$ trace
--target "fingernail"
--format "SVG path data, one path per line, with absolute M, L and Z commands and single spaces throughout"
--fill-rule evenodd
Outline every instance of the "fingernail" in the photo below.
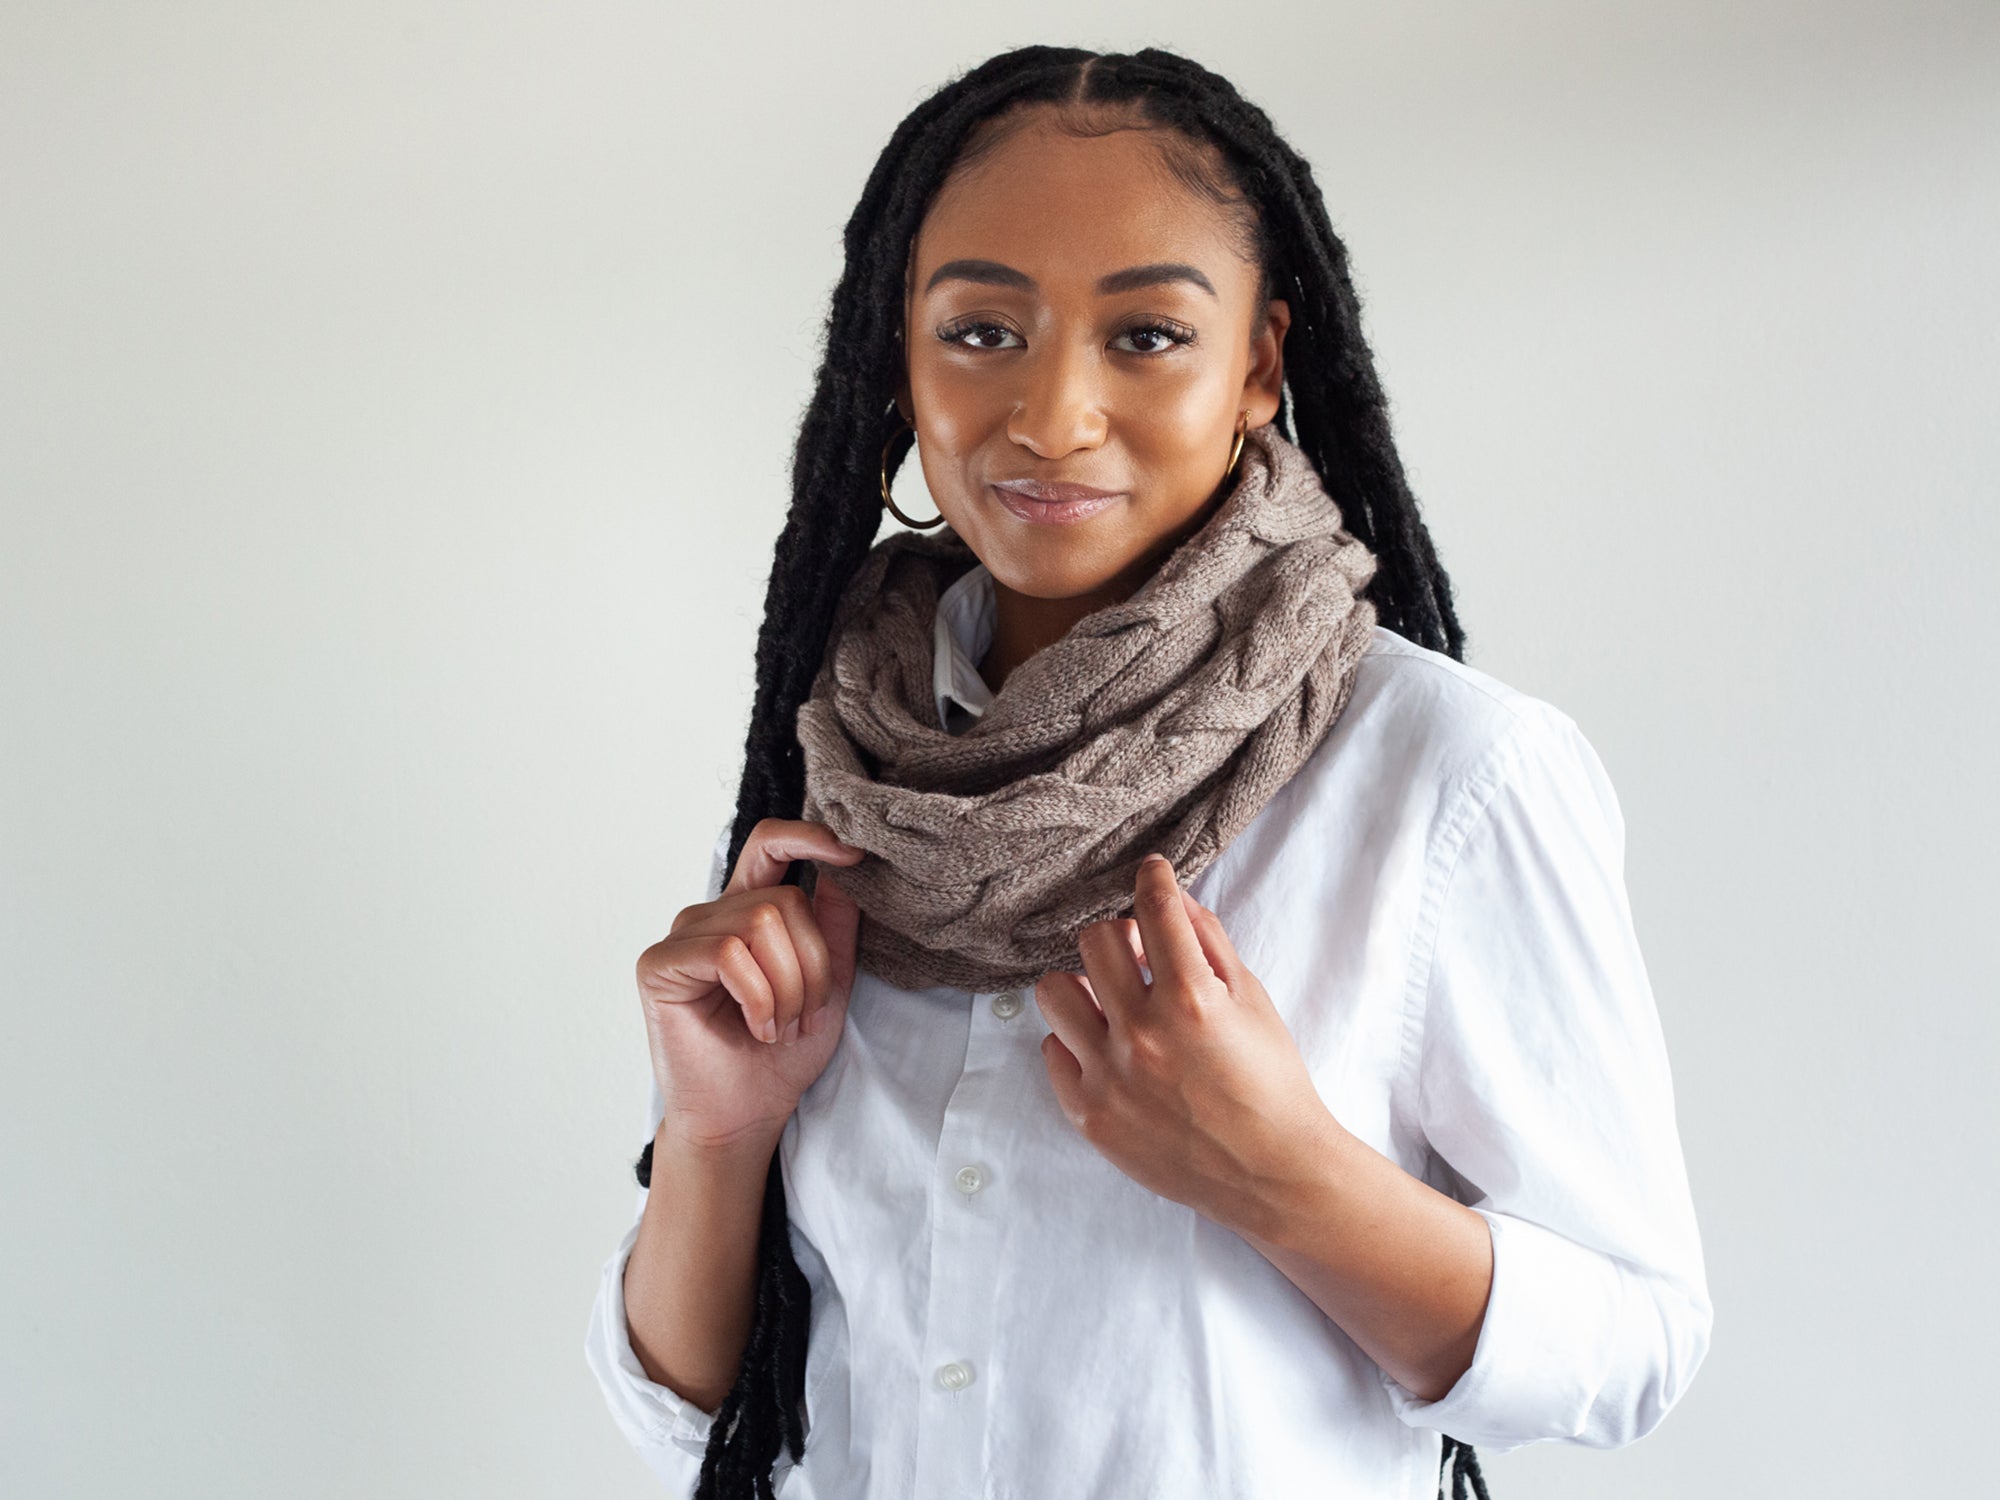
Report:
M 823 1007 L 806 1017 L 803 1023 L 804 1035 L 815 1036 L 819 1034 L 825 1025 L 825 1011 Z
M 786 1024 L 782 1039 L 785 1044 L 790 1044 L 796 1041 L 799 1034 L 800 1022 L 796 1018 Z
M 761 1034 L 763 1039 L 768 1043 L 774 1043 L 777 1038 L 777 1024 L 774 1017 L 765 1021 Z

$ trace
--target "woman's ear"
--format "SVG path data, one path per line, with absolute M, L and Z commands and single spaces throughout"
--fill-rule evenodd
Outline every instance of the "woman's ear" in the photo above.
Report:
M 1262 426 L 1274 420 L 1282 399 L 1283 383 L 1283 343 L 1291 321 L 1290 305 L 1284 299 L 1274 298 L 1267 303 L 1264 315 L 1251 338 L 1251 359 L 1240 406 L 1251 412 L 1251 426 Z

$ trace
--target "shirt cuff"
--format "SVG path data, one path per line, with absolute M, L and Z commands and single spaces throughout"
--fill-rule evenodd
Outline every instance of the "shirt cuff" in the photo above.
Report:
M 1615 1261 L 1530 1221 L 1475 1206 L 1488 1225 L 1493 1255 L 1492 1284 L 1472 1362 L 1453 1387 L 1437 1400 L 1421 1400 L 1383 1371 L 1382 1379 L 1397 1416 L 1408 1425 L 1436 1430 L 1495 1454 L 1545 1439 L 1584 1440 L 1593 1404 L 1604 1384 L 1616 1347 L 1624 1278 Z

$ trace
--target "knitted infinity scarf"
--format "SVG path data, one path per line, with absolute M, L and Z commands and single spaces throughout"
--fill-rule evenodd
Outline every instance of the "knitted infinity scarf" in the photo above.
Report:
M 1235 482 L 1222 503 L 1129 599 L 1093 612 L 1011 672 L 983 715 L 957 736 L 938 725 L 932 681 L 936 600 L 977 558 L 954 532 L 894 533 L 872 548 L 842 595 L 821 669 L 796 721 L 807 777 L 803 812 L 867 854 L 833 876 L 861 907 L 858 966 L 901 989 L 947 986 L 977 992 L 1028 986 L 1050 969 L 1083 970 L 1076 939 L 1088 924 L 1129 910 L 1138 862 L 1157 849 L 1186 884 L 1200 874 L 1318 746 L 1346 704 L 1377 613 L 1359 594 L 1377 568 L 1373 552 L 1343 529 L 1341 515 L 1303 451 L 1269 425 L 1247 433 Z

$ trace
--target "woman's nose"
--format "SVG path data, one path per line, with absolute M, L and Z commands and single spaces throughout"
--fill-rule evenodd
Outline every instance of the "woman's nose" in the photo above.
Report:
M 1079 450 L 1101 446 L 1109 426 L 1100 386 L 1101 364 L 1090 349 L 1049 349 L 1044 348 L 1023 372 L 1026 382 L 1016 397 L 1007 425 L 1008 437 L 1043 458 L 1056 459 Z

